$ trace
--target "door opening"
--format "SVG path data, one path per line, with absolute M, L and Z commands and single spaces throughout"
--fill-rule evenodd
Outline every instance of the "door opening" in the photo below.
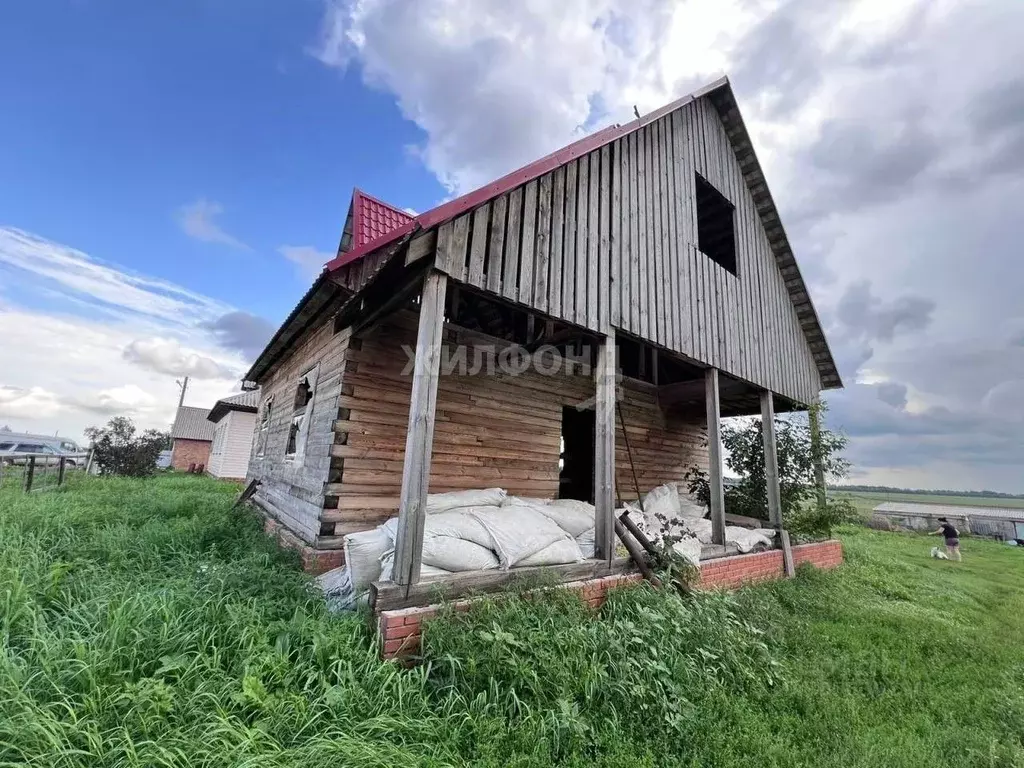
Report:
M 559 498 L 580 500 L 594 503 L 595 410 L 578 410 L 574 407 L 563 407 L 562 420 L 559 486 Z

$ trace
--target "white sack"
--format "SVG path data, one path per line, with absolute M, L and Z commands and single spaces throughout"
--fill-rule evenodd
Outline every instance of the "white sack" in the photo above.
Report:
M 532 506 L 508 506 L 501 508 L 476 508 L 471 513 L 486 529 L 490 535 L 502 569 L 507 569 L 561 539 L 569 538 L 568 534 L 557 524 Z
M 502 506 L 513 506 L 517 505 L 538 506 L 548 506 L 553 500 L 544 498 L 532 497 L 508 496 L 502 501 Z
M 683 529 L 699 539 L 699 541 L 705 544 L 711 543 L 712 533 L 712 524 L 710 520 L 702 518 L 703 519 L 689 519 L 683 522 Z
M 457 508 L 479 506 L 500 506 L 506 495 L 506 491 L 501 488 L 491 488 L 489 489 L 456 491 L 444 493 L 428 495 L 426 511 L 428 515 L 447 511 Z
M 588 529 L 594 527 L 596 512 L 594 505 L 584 501 L 569 499 L 557 499 L 546 505 L 533 507 L 539 512 L 553 521 L 563 530 L 573 537 L 578 536 Z
M 648 492 L 643 499 L 643 509 L 649 521 L 656 519 L 660 516 L 670 520 L 676 519 L 679 515 L 680 509 L 680 499 L 676 484 L 669 483 L 657 487 Z
M 466 540 L 450 536 L 425 533 L 421 560 L 421 564 L 453 572 L 498 569 L 499 561 L 492 549 Z
M 693 499 L 688 494 L 678 493 L 679 507 L 679 517 L 685 519 L 696 519 L 703 518 L 707 513 L 707 509 L 702 505 Z
M 541 566 L 582 562 L 584 558 L 580 547 L 574 539 L 566 538 L 560 540 L 529 556 L 516 563 L 515 567 Z
M 383 554 L 394 547 L 393 539 L 383 525 L 370 530 L 344 535 L 343 546 L 346 566 L 349 570 L 354 591 L 358 594 L 366 590 L 371 582 L 378 580 L 380 576 L 380 559 Z
M 493 543 L 490 535 L 484 526 L 470 513 L 478 509 L 482 510 L 495 509 L 491 507 L 465 507 L 431 515 L 424 520 L 424 534 L 446 536 L 464 540 L 488 549 L 493 549 Z
M 737 526 L 726 526 L 725 532 L 727 543 L 736 543 L 740 553 L 746 554 L 753 550 L 759 545 L 763 545 L 764 548 L 771 548 L 772 544 L 771 540 L 753 530 Z
M 700 540 L 692 536 L 686 536 L 672 546 L 672 550 L 695 566 L 699 566 L 702 547 Z
M 579 548 L 584 559 L 590 559 L 594 558 L 596 529 L 592 527 L 578 536 L 575 540 Z
M 394 551 L 384 555 L 381 561 L 381 574 L 380 581 L 392 581 L 393 575 Z M 421 564 L 420 575 L 421 582 L 439 578 L 450 575 L 449 571 Z

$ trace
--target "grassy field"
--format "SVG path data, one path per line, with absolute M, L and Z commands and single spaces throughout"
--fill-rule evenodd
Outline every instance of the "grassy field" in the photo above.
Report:
M 994 507 L 1024 509 L 1024 499 L 988 497 L 953 496 L 907 493 L 833 490 L 831 494 L 846 496 L 852 499 L 859 509 L 871 510 L 879 504 L 886 502 L 898 502 L 961 506 Z
M 965 539 L 963 564 L 930 560 L 931 538 L 856 529 L 842 531 L 848 564 L 833 574 L 803 569 L 793 581 L 685 601 L 644 587 L 617 592 L 595 621 L 571 595 L 489 602 L 466 614 L 439 619 L 427 628 L 424 665 L 409 670 L 380 661 L 365 616 L 328 616 L 292 557 L 276 552 L 253 520 L 230 510 L 236 489 L 205 478 L 179 475 L 140 481 L 73 478 L 67 489 L 25 496 L 10 487 L 0 493 L 0 766 L 519 766 L 998 766 L 1024 768 L 1024 552 L 991 542 Z

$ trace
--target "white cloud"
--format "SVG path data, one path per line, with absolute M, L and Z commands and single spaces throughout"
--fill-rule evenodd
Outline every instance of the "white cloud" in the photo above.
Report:
M 317 250 L 311 246 L 301 246 L 283 245 L 278 248 L 279 253 L 297 266 L 301 276 L 305 278 L 314 279 L 320 275 L 326 263 L 334 259 L 334 254 Z
M 123 271 L 74 249 L 19 230 L 0 228 L 0 287 L 17 286 L 17 303 L 0 295 L 0 418 L 14 430 L 66 435 L 80 440 L 86 426 L 101 424 L 114 415 L 129 415 L 140 428 L 168 429 L 179 397 L 175 377 L 186 374 L 193 377 L 186 404 L 209 407 L 219 398 L 237 390 L 248 361 L 233 343 L 230 347 L 216 330 L 224 318 L 242 314 L 225 304 L 164 281 Z M 58 296 L 60 311 L 51 310 Z
M 222 244 L 241 250 L 251 250 L 249 246 L 234 236 L 225 231 L 215 220 L 223 213 L 223 207 L 220 203 L 200 198 L 194 202 L 184 206 L 177 212 L 177 220 L 183 231 L 192 238 L 205 242 Z

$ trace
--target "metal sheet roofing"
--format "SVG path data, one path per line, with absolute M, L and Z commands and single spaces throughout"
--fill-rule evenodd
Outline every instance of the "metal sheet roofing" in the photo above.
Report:
M 248 412 L 257 412 L 260 394 L 258 389 L 243 392 L 218 400 L 207 415 L 207 420 L 214 423 L 218 422 L 229 412 L 233 410 Z
M 932 504 L 916 502 L 885 502 L 873 508 L 875 513 L 911 515 L 930 517 L 983 517 L 1024 521 L 1024 509 L 1020 508 Z
M 177 411 L 171 433 L 172 439 L 182 439 L 206 441 L 212 441 L 214 434 L 214 425 L 206 419 L 208 411 L 204 408 L 180 406 Z

